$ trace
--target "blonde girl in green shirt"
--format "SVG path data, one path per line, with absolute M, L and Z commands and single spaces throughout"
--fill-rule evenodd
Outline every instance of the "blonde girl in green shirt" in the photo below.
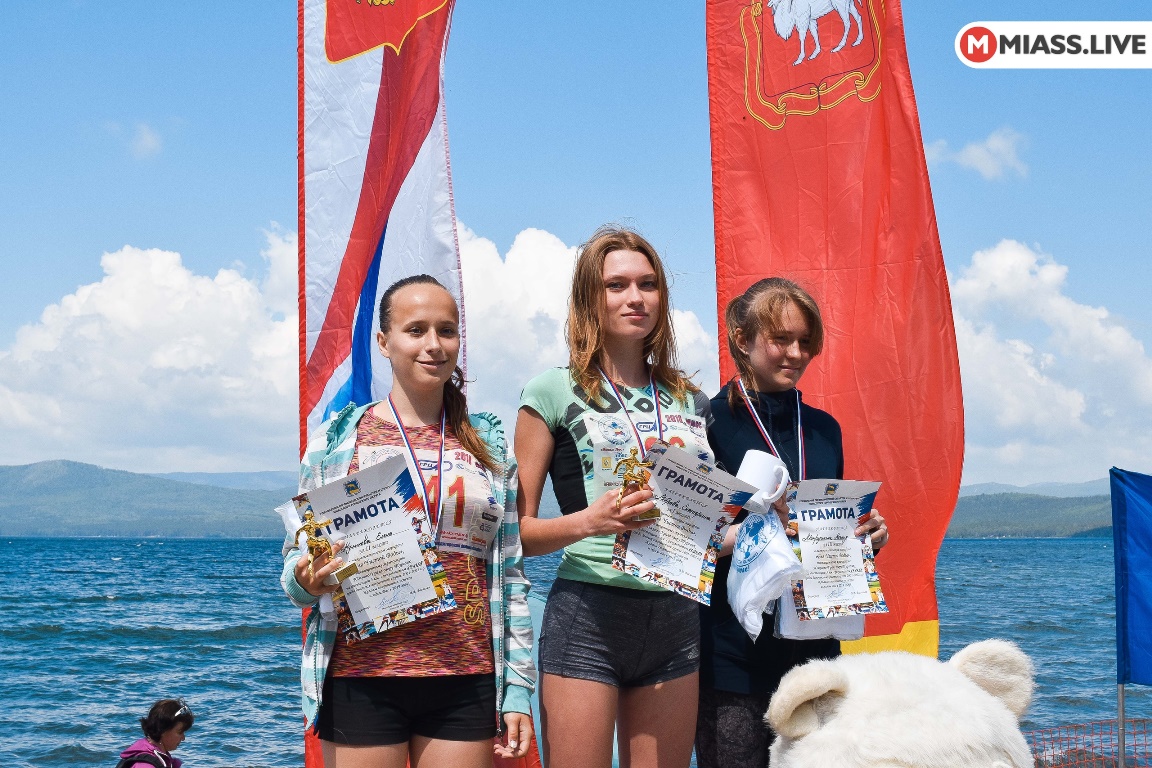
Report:
M 621 495 L 616 466 L 636 447 L 641 455 L 659 438 L 711 462 L 704 419 L 697 404 L 708 402 L 677 366 L 667 279 L 657 251 L 641 236 L 626 229 L 604 227 L 578 250 L 568 316 L 569 366 L 543 372 L 525 386 L 514 439 L 520 467 L 519 513 L 525 555 L 540 555 L 565 550 L 546 608 L 540 642 L 542 741 L 544 762 L 551 768 L 611 766 L 613 734 L 615 730 L 622 764 L 639 768 L 689 765 L 696 718 L 700 638 L 695 602 L 611 568 L 614 535 L 649 524 L 635 519 L 654 507 L 647 487 Z M 563 516 L 544 520 L 537 515 L 545 479 L 549 474 Z

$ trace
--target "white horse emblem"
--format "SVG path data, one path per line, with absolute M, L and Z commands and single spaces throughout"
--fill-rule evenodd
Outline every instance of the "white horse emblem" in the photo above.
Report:
M 863 40 L 863 27 L 860 15 L 855 6 L 859 0 L 768 0 L 767 5 L 772 10 L 775 31 L 786 42 L 794 30 L 799 30 L 800 52 L 793 65 L 799 65 L 805 58 L 805 39 L 810 32 L 814 45 L 814 50 L 807 59 L 815 59 L 821 52 L 817 20 L 835 10 L 841 18 L 844 26 L 842 39 L 832 52 L 839 52 L 846 43 L 850 30 L 851 23 L 850 18 L 856 21 L 859 32 L 852 46 L 858 46 Z

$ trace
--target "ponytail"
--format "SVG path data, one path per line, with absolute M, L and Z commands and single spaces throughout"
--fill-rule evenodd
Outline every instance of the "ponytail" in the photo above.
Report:
M 487 444 L 473 426 L 469 417 L 465 395 L 463 390 L 464 380 L 462 369 L 456 367 L 449 381 L 444 383 L 444 407 L 447 419 L 462 446 L 478 460 L 487 470 L 498 475 L 502 470 Z

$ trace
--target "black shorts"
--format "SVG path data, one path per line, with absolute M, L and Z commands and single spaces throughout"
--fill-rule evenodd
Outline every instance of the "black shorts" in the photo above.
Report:
M 414 735 L 451 741 L 478 741 L 493 739 L 497 734 L 496 692 L 494 674 L 480 674 L 419 677 L 326 677 L 316 728 L 320 739 L 338 744 L 361 746 L 375 746 L 407 743 Z
M 540 672 L 544 673 L 599 682 L 618 687 L 642 687 L 672 680 L 699 670 L 699 622 L 697 605 L 694 601 L 667 591 L 658 592 L 600 585 L 559 578 L 554 582 L 546 603 L 539 645 Z

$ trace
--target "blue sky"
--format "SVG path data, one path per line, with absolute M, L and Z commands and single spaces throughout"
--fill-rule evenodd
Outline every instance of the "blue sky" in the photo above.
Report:
M 1146 232 L 1152 189 L 1152 71 L 971 70 L 952 53 L 955 34 L 971 20 L 1085 19 L 1082 3 L 906 2 L 905 30 L 943 247 L 964 325 L 969 447 L 966 481 L 1085 480 L 1102 476 L 1113 462 L 1152 472 L 1152 444 L 1152 371 L 1142 345 L 1152 342 L 1152 253 Z M 289 5 L 70 2 L 7 7 L 0 31 L 0 267 L 7 290 L 0 306 L 0 364 L 65 355 L 63 341 L 27 342 L 32 337 L 84 336 L 93 355 L 119 359 L 147 344 L 103 349 L 103 327 L 43 320 L 45 310 L 108 278 L 100 257 L 127 247 L 177 253 L 181 279 L 222 291 L 219 269 L 232 269 L 243 290 L 278 291 L 264 329 L 272 339 L 291 303 L 283 300 L 284 260 L 296 227 L 296 18 Z M 487 3 L 458 0 L 445 71 L 456 211 L 480 245 L 506 256 L 525 230 L 541 230 L 570 247 L 606 220 L 640 227 L 660 247 L 676 277 L 674 302 L 713 335 L 712 228 L 703 3 Z M 0 376 L 1 424 L 28 439 L 11 441 L 0 464 L 64 457 L 154 471 L 284 468 L 294 445 L 270 451 L 280 438 L 225 447 L 212 443 L 220 425 L 189 429 L 184 406 L 213 402 L 212 392 L 189 389 L 155 403 L 151 423 L 181 437 L 154 451 L 145 428 L 121 438 L 103 438 L 132 406 L 92 361 L 72 368 L 61 362 Z M 88 399 L 85 411 L 107 407 L 106 417 L 65 440 L 78 415 L 56 424 L 54 441 L 38 433 L 37 410 L 65 413 L 76 393 L 60 381 L 93 370 L 91 390 L 104 386 L 108 400 Z M 1092 20 L 1148 18 L 1148 10 L 1131 3 L 1101 2 L 1090 7 Z M 283 430 L 284 419 L 246 422 L 244 409 L 212 415 L 242 432 Z M 228 387 L 252 371 L 215 361 Z M 1016 264 L 1008 279 L 992 267 Z

